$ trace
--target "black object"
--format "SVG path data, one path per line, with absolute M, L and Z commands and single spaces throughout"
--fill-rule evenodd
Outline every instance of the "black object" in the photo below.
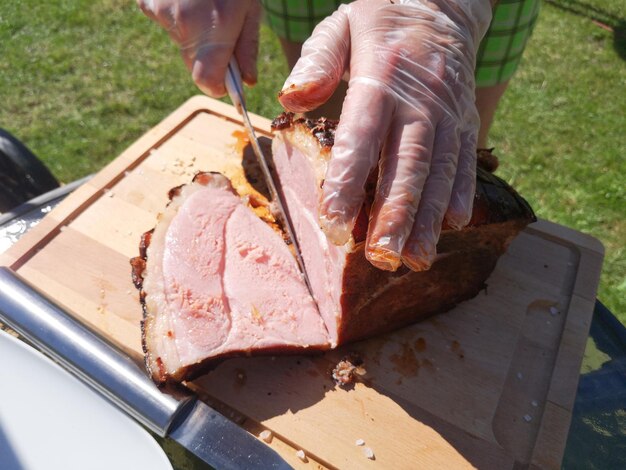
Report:
M 579 469 L 626 469 L 626 328 L 600 301 L 596 301 L 583 368 L 579 382 L 572 420 L 562 466 L 562 470 Z
M 0 213 L 9 211 L 16 206 L 39 195 L 59 187 L 58 181 L 40 160 L 21 142 L 7 131 L 0 129 Z
M 595 344 L 597 361 L 602 363 L 596 370 L 583 372 L 580 377 L 575 405 L 581 413 L 587 414 L 610 411 L 616 409 L 626 409 L 626 328 L 620 322 L 601 302 L 597 300 L 591 325 L 589 336 Z M 589 347 L 587 355 L 592 353 Z

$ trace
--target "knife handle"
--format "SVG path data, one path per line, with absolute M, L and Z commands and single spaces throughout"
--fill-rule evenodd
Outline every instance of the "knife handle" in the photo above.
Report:
M 162 437 L 166 436 L 174 418 L 195 400 L 195 396 L 181 392 L 176 396 L 161 392 L 140 367 L 126 354 L 96 333 L 73 318 L 60 306 L 45 296 L 20 276 L 7 267 L 0 267 L 0 319 L 39 349 L 68 369 L 97 391 L 149 429 Z

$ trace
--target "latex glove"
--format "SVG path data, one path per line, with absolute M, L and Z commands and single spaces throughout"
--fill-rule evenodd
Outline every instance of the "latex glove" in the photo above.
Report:
M 241 71 L 244 82 L 253 86 L 257 80 L 256 62 L 258 51 L 260 18 L 261 10 L 258 0 L 137 0 L 138 5 L 147 16 L 162 26 L 179 46 L 182 57 L 196 84 L 204 93 L 214 97 L 220 97 L 226 94 L 224 79 L 228 63 L 234 53 Z
M 467 224 L 471 216 L 475 186 L 476 143 L 479 120 L 474 101 L 474 73 L 476 49 L 491 20 L 491 7 L 488 0 L 446 0 L 420 1 L 358 0 L 339 9 L 319 25 L 303 46 L 302 55 L 278 96 L 284 108 L 296 112 L 303 112 L 316 108 L 330 97 L 345 72 L 349 72 L 349 87 L 340 118 L 322 192 L 320 224 L 330 240 L 336 244 L 347 243 L 364 198 L 364 186 L 369 173 L 379 163 L 378 185 L 370 217 L 365 254 L 372 264 L 382 269 L 395 270 L 403 263 L 414 270 L 428 269 L 434 258 L 444 216 L 450 226 L 459 229 Z

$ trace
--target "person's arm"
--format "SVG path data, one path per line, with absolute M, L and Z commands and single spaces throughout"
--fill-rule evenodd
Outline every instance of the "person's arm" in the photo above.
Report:
M 249 85 L 255 84 L 257 79 L 256 63 L 258 50 L 258 39 L 261 9 L 258 0 L 137 0 L 138 5 L 147 16 L 162 26 L 179 46 L 182 57 L 196 84 L 203 92 L 214 97 L 220 97 L 226 94 L 224 79 L 229 60 L 234 54 L 240 68 L 243 80 Z
M 350 74 L 349 85 L 324 183 L 319 223 L 331 241 L 341 245 L 348 240 L 364 198 L 364 186 L 369 173 L 379 164 L 378 186 L 371 213 L 366 244 L 366 255 L 370 262 L 381 269 L 395 270 L 403 263 L 414 270 L 427 269 L 433 261 L 443 220 L 456 229 L 464 227 L 470 219 L 475 188 L 476 142 L 479 121 L 474 101 L 474 72 L 476 49 L 490 22 L 492 10 L 489 0 L 358 0 L 348 5 L 343 5 L 331 16 L 322 22 L 303 46 L 302 55 L 286 82 L 279 99 L 286 109 L 297 112 L 314 109 L 329 98 L 346 71 Z

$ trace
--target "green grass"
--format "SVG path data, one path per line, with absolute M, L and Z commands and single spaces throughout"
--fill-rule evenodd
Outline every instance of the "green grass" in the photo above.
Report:
M 501 159 L 500 175 L 510 181 L 531 203 L 540 216 L 599 237 L 607 249 L 599 297 L 626 324 L 626 258 L 624 248 L 626 237 L 626 48 L 623 41 L 626 0 L 590 0 L 587 6 L 568 0 L 557 0 L 544 6 L 520 70 L 502 101 L 490 139 Z M 104 0 L 97 2 L 82 0 L 51 2 L 24 0 L 3 3 L 0 12 L 0 125 L 22 139 L 46 164 L 61 181 L 68 182 L 100 169 L 141 135 L 197 91 L 168 37 L 139 12 L 134 1 Z M 281 111 L 275 96 L 288 72 L 276 38 L 263 27 L 259 66 L 261 81 L 248 96 L 251 111 L 270 117 Z M 617 36 L 593 23 L 589 15 L 617 29 Z M 580 16 L 557 6 L 583 11 Z
M 110 0 L 95 2 L 83 0 L 55 2 L 26 0 L 4 4 L 0 9 L 0 125 L 22 139 L 49 167 L 60 180 L 67 182 L 96 171 L 117 155 L 140 135 L 193 95 L 199 93 L 178 56 L 177 50 L 162 30 L 150 22 L 137 8 L 134 1 Z M 264 36 L 273 40 L 264 42 L 259 65 L 266 78 L 250 97 L 250 109 L 265 115 L 278 114 L 280 107 L 274 98 L 288 72 L 277 42 L 266 30 Z
M 526 51 L 522 65 L 500 105 L 491 134 L 491 141 L 501 158 L 500 175 L 513 184 L 529 201 L 539 216 L 590 234 L 601 240 L 605 247 L 606 254 L 598 297 L 626 324 L 626 72 L 624 35 L 617 44 L 612 33 L 594 24 L 588 17 L 571 14 L 550 4 L 544 4 L 535 32 Z M 626 2 L 602 2 L 595 0 L 593 5 L 612 14 L 597 15 L 608 22 L 619 13 L 626 14 Z M 570 2 L 562 0 L 556 3 L 567 7 Z

